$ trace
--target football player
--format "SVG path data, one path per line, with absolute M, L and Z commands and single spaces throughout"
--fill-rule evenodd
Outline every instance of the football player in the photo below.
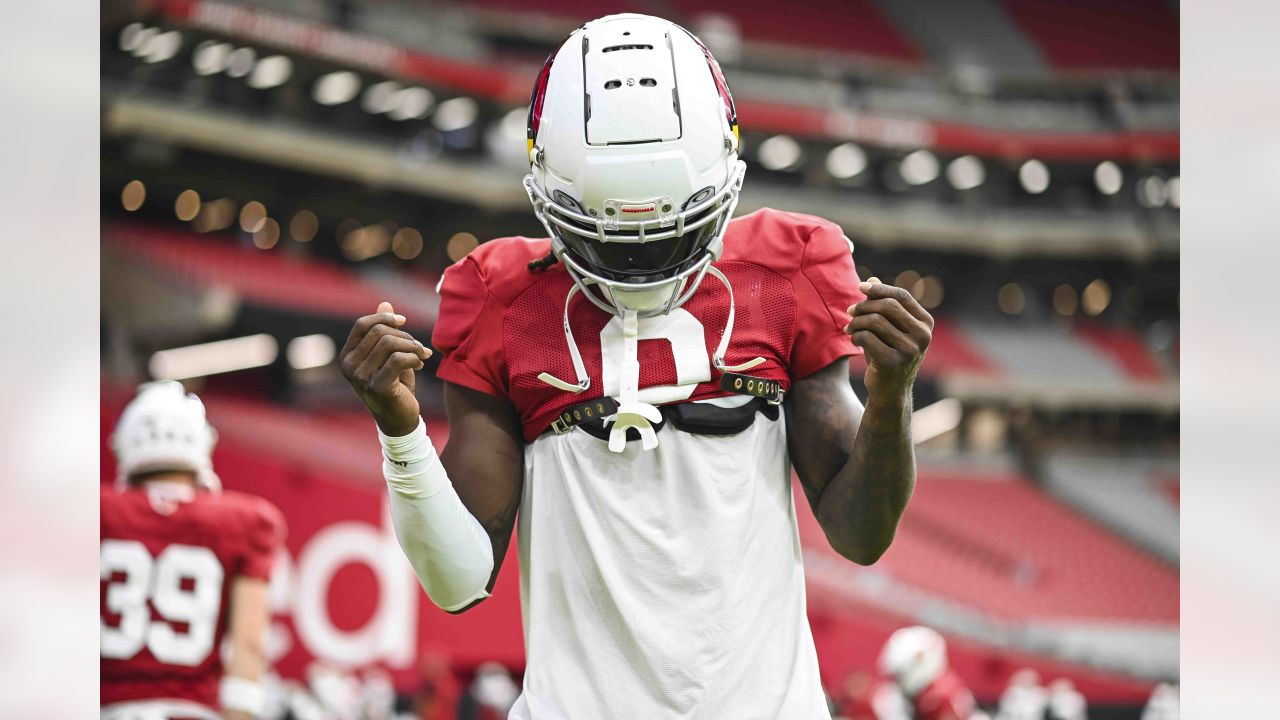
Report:
M 206 420 L 203 404 L 175 381 L 144 384 L 123 413 L 111 438 L 119 469 L 116 488 L 103 487 L 101 494 L 101 591 L 100 634 L 102 719 L 118 720 L 247 720 L 262 714 L 266 694 L 259 683 L 266 666 L 264 644 L 269 618 L 268 581 L 286 529 L 280 512 L 264 498 L 222 490 L 210 458 L 216 435 Z M 224 666 L 221 653 L 224 637 L 229 641 L 229 656 Z
M 971 720 L 977 708 L 974 698 L 959 676 L 950 668 L 947 660 L 945 639 L 933 629 L 915 625 L 895 631 L 883 648 L 879 660 L 880 671 L 892 678 L 893 683 L 905 698 L 910 709 L 910 716 L 916 720 Z
M 357 321 L 341 353 L 342 370 L 377 422 L 397 536 L 429 597 L 446 611 L 461 612 L 488 597 L 517 521 L 527 669 L 511 718 L 829 718 L 806 612 L 804 579 L 791 488 L 792 466 L 833 548 L 854 562 L 870 565 L 887 549 L 912 491 L 915 471 L 909 428 L 912 384 L 931 335 L 932 319 L 906 291 L 857 278 L 850 244 L 838 226 L 817 217 L 765 209 L 730 221 L 744 176 L 733 100 L 720 70 L 705 46 L 682 27 L 658 18 L 631 14 L 604 17 L 578 28 L 548 60 L 536 80 L 527 125 L 531 171 L 523 184 L 549 237 L 493 239 L 444 272 L 432 343 L 445 354 L 439 368 L 452 438 L 438 458 L 419 415 L 414 373 L 433 352 L 402 329 L 406 320 L 387 303 Z M 866 408 L 851 389 L 848 357 L 866 353 Z

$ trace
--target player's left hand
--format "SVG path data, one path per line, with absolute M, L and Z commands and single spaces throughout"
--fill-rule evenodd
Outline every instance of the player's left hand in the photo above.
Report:
M 906 289 L 884 284 L 874 277 L 858 286 L 867 298 L 848 309 L 851 319 L 845 328 L 853 343 L 864 350 L 868 363 L 865 379 L 869 397 L 885 401 L 900 401 L 907 398 L 931 338 L 935 320 Z

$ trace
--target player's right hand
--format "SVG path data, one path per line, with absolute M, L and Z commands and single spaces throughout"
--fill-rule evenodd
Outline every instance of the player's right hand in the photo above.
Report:
M 340 365 L 344 376 L 367 407 L 384 434 L 393 437 L 408 435 L 418 426 L 420 407 L 415 395 L 415 372 L 422 369 L 433 352 L 400 328 L 405 322 L 405 316 L 395 314 L 391 303 L 381 302 L 375 314 L 363 316 L 357 320 L 341 352 Z

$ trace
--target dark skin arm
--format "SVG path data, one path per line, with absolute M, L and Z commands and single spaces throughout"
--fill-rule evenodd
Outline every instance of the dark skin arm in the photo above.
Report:
M 933 319 L 908 292 L 873 279 L 860 285 L 868 299 L 849 308 L 850 321 L 845 329 L 853 344 L 863 348 L 868 362 L 865 378 L 869 397 L 865 410 L 850 387 L 847 360 L 842 359 L 809 376 L 795 381 L 786 400 L 789 453 L 812 509 L 832 547 L 843 556 L 861 565 L 873 564 L 887 551 L 915 484 L 915 462 L 910 427 L 912 386 L 932 333 Z
M 493 546 L 494 568 L 486 587 L 491 593 L 512 535 L 522 494 L 524 444 L 518 415 L 509 401 L 446 382 L 444 396 L 451 438 L 439 457 L 463 504 L 485 529 Z M 358 319 L 340 355 L 343 374 L 363 401 L 384 434 L 398 438 L 416 430 L 421 410 L 415 396 L 415 373 L 433 353 L 401 328 L 406 318 L 395 314 L 390 304 L 383 302 L 376 313 Z M 478 600 L 454 613 L 464 612 L 482 601 Z

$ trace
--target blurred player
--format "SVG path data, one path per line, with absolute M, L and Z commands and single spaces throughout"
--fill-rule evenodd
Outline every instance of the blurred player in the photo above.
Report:
M 1153 691 L 1148 703 L 1144 708 L 1140 720 L 1179 720 L 1180 714 L 1180 703 L 1178 686 L 1162 682 L 1156 685 Z
M 269 617 L 268 586 L 272 565 L 286 530 L 278 509 L 259 497 L 221 490 L 210 460 L 216 434 L 206 421 L 203 404 L 175 381 L 144 384 L 124 411 L 111 439 L 120 470 L 116 489 L 101 489 L 101 699 L 103 720 L 246 720 L 260 715 L 266 697 L 259 683 L 266 666 L 264 643 Z M 221 652 L 225 636 L 230 655 L 224 667 Z
M 1034 669 L 1024 668 L 1013 673 L 999 701 L 997 720 L 1042 720 L 1048 708 L 1049 697 L 1046 689 L 1042 687 L 1040 675 Z
M 977 707 L 971 693 L 959 677 L 948 665 L 945 640 L 939 633 L 927 627 L 915 626 L 897 630 L 890 638 L 882 650 L 879 660 L 880 671 L 891 677 L 910 705 L 912 720 L 970 720 Z
M 1048 720 L 1087 720 L 1088 715 L 1086 698 L 1075 687 L 1071 680 L 1067 678 L 1059 678 L 1050 682 L 1047 689 L 1048 695 Z
M 731 221 L 744 173 L 733 100 L 718 66 L 703 44 L 680 26 L 646 15 L 614 15 L 585 24 L 548 59 L 535 84 L 527 130 L 531 171 L 523 183 L 549 238 L 505 238 L 486 243 L 444 273 L 433 341 L 446 355 L 440 366 L 451 441 L 437 458 L 414 396 L 415 376 L 431 352 L 401 329 L 405 321 L 388 303 L 357 321 L 342 352 L 342 369 L 378 424 L 396 534 L 429 597 L 447 611 L 460 612 L 488 597 L 518 518 L 527 667 L 512 719 L 617 718 L 712 719 L 830 718 L 806 613 L 804 581 L 791 484 L 792 466 L 832 547 L 853 562 L 872 564 L 888 549 L 915 482 L 910 430 L 911 392 L 934 322 L 907 291 L 856 277 L 851 244 L 838 226 L 821 218 L 765 209 Z M 865 410 L 851 389 L 848 357 L 867 356 Z

